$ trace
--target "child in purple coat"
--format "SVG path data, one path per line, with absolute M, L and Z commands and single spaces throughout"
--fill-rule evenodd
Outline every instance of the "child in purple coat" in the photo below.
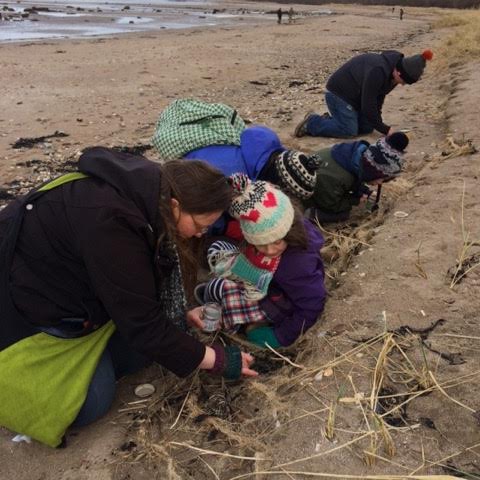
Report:
M 309 221 L 305 220 L 286 195 L 270 183 L 262 181 L 252 182 L 244 175 L 233 175 L 233 183 L 238 195 L 232 202 L 230 213 L 239 223 L 245 241 L 238 247 L 232 243 L 223 241 L 214 242 L 209 249 L 207 256 L 214 279 L 197 287 L 197 298 L 205 302 L 216 302 L 222 305 L 222 328 L 233 333 L 245 327 L 248 340 L 260 346 L 267 344 L 274 348 L 290 345 L 316 322 L 323 310 L 326 297 L 324 282 L 324 269 L 320 251 L 324 243 L 321 235 Z

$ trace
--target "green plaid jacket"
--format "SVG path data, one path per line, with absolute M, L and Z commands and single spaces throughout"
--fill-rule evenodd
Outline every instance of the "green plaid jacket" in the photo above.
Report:
M 193 99 L 177 99 L 162 112 L 157 122 L 154 135 L 151 142 L 162 158 L 167 159 L 180 158 L 190 151 L 210 145 L 240 145 L 240 134 L 245 128 L 245 123 L 233 108 L 227 105 L 218 103 L 208 103 Z

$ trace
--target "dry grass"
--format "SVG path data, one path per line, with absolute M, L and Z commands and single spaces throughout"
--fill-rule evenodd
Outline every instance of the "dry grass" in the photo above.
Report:
M 172 479 L 210 478 L 229 480 L 251 477 L 261 479 L 269 476 L 293 478 L 300 474 L 292 465 L 302 464 L 302 475 L 329 478 L 407 478 L 396 474 L 407 469 L 411 478 L 454 478 L 447 475 L 415 475 L 419 472 L 437 473 L 447 456 L 431 458 L 424 452 L 416 464 L 405 465 L 397 456 L 397 445 L 412 437 L 419 424 L 408 424 L 402 413 L 422 396 L 435 393 L 455 408 L 470 412 L 475 410 L 455 395 L 456 388 L 477 382 L 480 371 L 453 378 L 445 378 L 432 368 L 431 352 L 425 352 L 422 341 L 409 332 L 402 335 L 388 331 L 385 316 L 385 331 L 367 340 L 356 341 L 342 334 L 332 338 L 305 335 L 291 348 L 279 352 L 274 350 L 253 351 L 259 360 L 270 368 L 258 380 L 228 385 L 202 374 L 180 381 L 167 376 L 161 379 L 163 389 L 148 405 L 138 404 L 139 417 L 129 423 L 129 431 L 137 447 L 123 457 L 129 462 L 141 462 L 164 469 Z M 334 231 L 318 226 L 325 236 L 326 244 L 322 253 L 326 258 L 326 271 L 332 282 L 336 282 L 351 260 L 362 249 L 368 248 L 376 227 L 382 224 L 397 198 L 413 187 L 412 179 L 402 178 L 388 185 L 379 211 L 368 217 L 363 211 L 359 226 L 346 225 Z M 288 435 L 290 428 L 301 429 L 302 422 L 318 422 L 325 438 L 334 444 L 315 454 L 275 465 L 277 434 Z M 342 451 L 351 452 L 352 460 L 361 458 L 368 469 L 380 464 L 393 474 L 388 476 L 340 474 L 334 461 L 334 473 L 307 470 L 310 464 L 323 457 L 334 459 Z M 229 413 L 224 417 L 213 416 L 208 401 L 222 388 L 229 392 Z M 433 161 L 471 153 L 471 144 L 450 139 Z M 298 392 L 307 392 L 316 406 L 299 410 L 295 400 Z M 473 450 L 477 446 L 467 446 L 460 452 L 450 451 L 448 459 Z M 417 253 L 417 268 L 421 276 L 427 278 L 420 260 L 420 244 Z M 225 336 L 226 341 L 242 343 L 238 336 Z M 131 415 L 136 405 L 131 405 L 121 415 Z M 467 239 L 462 214 L 462 236 Z
M 332 358 L 321 365 L 312 356 L 299 367 L 299 358 L 286 362 L 272 375 L 264 375 L 261 380 L 225 385 L 221 381 L 197 376 L 180 381 L 168 375 L 160 380 L 165 388 L 146 404 L 142 403 L 133 419 L 127 419 L 130 436 L 137 446 L 123 456 L 123 460 L 164 468 L 171 479 L 210 478 L 229 479 L 278 475 L 299 475 L 290 467 L 300 464 L 307 468 L 314 459 L 334 456 L 344 450 L 354 453 L 354 458 L 362 458 L 367 466 L 372 467 L 379 462 L 388 466 L 393 475 L 388 478 L 407 478 L 394 473 L 406 469 L 417 472 L 441 461 L 430 458 L 417 465 L 402 465 L 395 461 L 397 443 L 411 436 L 417 425 L 392 426 L 391 422 L 406 406 L 427 393 L 436 392 L 454 406 L 470 412 L 472 408 L 455 398 L 455 389 L 460 385 L 477 382 L 480 371 L 462 377 L 444 378 L 430 369 L 421 345 L 413 334 L 400 335 L 386 331 L 371 339 L 353 343 L 353 348 L 345 349 L 345 345 L 353 342 L 342 335 L 324 342 L 325 357 Z M 310 419 L 325 424 L 324 435 L 334 444 L 312 455 L 275 465 L 275 435 Z M 224 388 L 229 392 L 231 412 L 225 419 L 207 415 L 209 398 Z M 295 394 L 304 389 L 310 393 L 313 403 L 318 402 L 321 408 L 300 412 L 295 402 Z M 335 473 L 303 470 L 303 475 L 331 478 L 387 478 L 380 476 L 340 474 L 337 468 Z M 424 475 L 410 478 L 454 478 Z M 131 411 L 122 413 L 121 418 L 132 415 Z M 275 352 L 268 352 L 274 358 L 279 358 Z M 327 372 L 327 376 L 318 376 L 319 372 Z M 204 395 L 205 383 L 209 392 Z
M 480 57 L 480 11 L 476 10 L 459 10 L 451 11 L 450 10 L 441 14 L 441 18 L 432 26 L 435 28 L 447 28 L 452 31 L 441 46 L 435 52 L 433 67 L 436 71 L 440 71 L 450 68 L 458 68 L 458 64 L 464 63 Z
M 451 268 L 449 272 L 451 279 L 450 288 L 454 288 L 466 275 L 475 269 L 480 266 L 480 252 L 472 253 L 472 249 L 480 246 L 479 242 L 471 240 L 471 233 L 466 229 L 464 217 L 465 185 L 464 181 L 462 192 L 461 209 L 461 225 L 462 241 L 455 267 Z
M 327 278 L 331 280 L 329 287 L 331 288 L 337 286 L 341 274 L 346 271 L 351 260 L 361 249 L 370 247 L 368 242 L 374 235 L 373 229 L 382 223 L 383 215 L 383 211 L 377 213 L 357 227 L 352 227 L 348 225 L 337 227 L 335 231 L 326 228 L 317 222 L 317 226 L 324 236 L 325 240 L 325 244 L 322 250 L 322 255 L 325 265 Z
M 453 158 L 475 154 L 477 150 L 471 139 L 464 138 L 460 139 L 454 139 L 451 135 L 447 135 L 444 141 L 439 146 L 440 150 L 431 157 L 430 162 L 430 168 L 435 169 L 439 167 L 442 162 Z
M 326 274 L 329 281 L 329 288 L 335 288 L 338 284 L 342 273 L 346 271 L 353 257 L 363 249 L 370 247 L 370 241 L 374 236 L 375 228 L 383 224 L 395 201 L 413 187 L 412 181 L 403 176 L 385 186 L 379 210 L 372 214 L 368 214 L 361 207 L 352 212 L 352 217 L 348 224 L 341 224 L 326 228 L 316 221 L 317 226 L 325 238 L 325 244 L 322 250 L 322 255 L 326 268 Z

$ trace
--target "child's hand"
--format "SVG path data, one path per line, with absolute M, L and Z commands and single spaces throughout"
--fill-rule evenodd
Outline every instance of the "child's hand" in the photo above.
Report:
M 248 376 L 250 377 L 254 376 L 258 376 L 258 372 L 249 368 L 254 361 L 254 358 L 250 354 L 243 352 L 241 353 L 242 359 L 242 368 L 241 372 L 243 376 Z
M 186 315 L 187 322 L 190 327 L 195 328 L 204 329 L 205 325 L 202 319 L 203 317 L 203 306 L 199 306 L 187 312 Z

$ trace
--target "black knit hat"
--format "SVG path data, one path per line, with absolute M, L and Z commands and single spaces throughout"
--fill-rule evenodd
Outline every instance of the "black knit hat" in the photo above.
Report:
M 307 199 L 313 195 L 316 182 L 316 171 L 318 167 L 318 163 L 315 158 L 308 156 L 301 152 L 291 150 L 287 150 L 280 153 L 275 160 L 275 169 L 277 174 L 280 187 L 288 193 L 301 199 Z
M 408 84 L 412 84 L 418 81 L 423 73 L 426 65 L 426 61 L 433 59 L 433 54 L 431 50 L 426 50 L 421 54 L 419 54 L 408 57 L 402 57 L 398 62 L 396 67 L 400 73 L 401 78 Z
M 405 150 L 409 143 L 409 139 L 407 135 L 405 133 L 401 132 L 396 132 L 386 137 L 385 138 L 386 142 L 394 149 L 400 152 L 402 152 Z
M 379 139 L 376 143 L 369 146 L 362 155 L 362 171 L 361 180 L 366 182 L 378 179 L 383 179 L 396 176 L 400 173 L 403 165 L 403 154 L 405 149 L 408 145 L 409 141 L 408 137 L 403 132 L 396 132 L 389 136 Z

